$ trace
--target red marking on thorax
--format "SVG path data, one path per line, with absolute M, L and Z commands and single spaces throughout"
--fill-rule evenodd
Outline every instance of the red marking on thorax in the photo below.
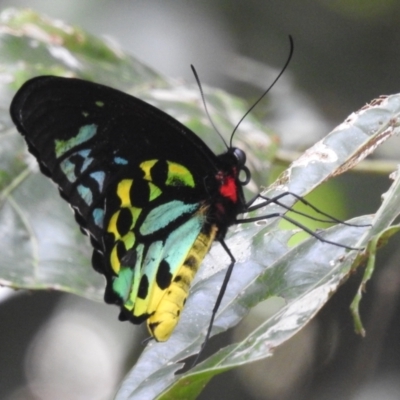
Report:
M 220 194 L 224 197 L 229 199 L 234 203 L 238 202 L 237 201 L 237 186 L 235 180 L 232 176 L 225 176 L 221 179 L 220 179 L 222 184 L 221 185 L 219 189 Z

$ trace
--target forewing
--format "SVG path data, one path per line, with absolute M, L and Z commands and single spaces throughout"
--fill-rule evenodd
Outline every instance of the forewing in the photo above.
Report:
M 30 150 L 37 158 L 42 171 L 58 184 L 61 194 L 73 207 L 78 221 L 82 227 L 92 235 L 95 247 L 100 248 L 104 225 L 105 205 L 105 198 L 109 190 L 124 177 L 129 177 L 142 161 L 157 159 L 171 160 L 190 169 L 195 181 L 200 183 L 215 165 L 216 158 L 209 148 L 192 132 L 177 121 L 158 109 L 134 97 L 102 85 L 76 79 L 46 76 L 31 79 L 18 91 L 11 105 L 11 116 L 19 131 L 24 135 Z M 198 200 L 207 195 L 202 185 L 196 185 L 195 191 Z

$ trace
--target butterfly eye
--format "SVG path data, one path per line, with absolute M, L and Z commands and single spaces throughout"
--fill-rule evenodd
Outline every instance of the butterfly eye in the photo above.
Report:
M 248 184 L 250 182 L 251 178 L 251 173 L 249 169 L 244 165 L 243 165 L 240 170 L 239 182 L 244 186 Z M 241 153 L 245 154 L 244 152 Z
M 236 159 L 237 159 L 238 165 L 240 170 L 242 170 L 245 165 L 246 161 L 246 155 L 244 151 L 238 148 L 232 148 L 232 152 Z

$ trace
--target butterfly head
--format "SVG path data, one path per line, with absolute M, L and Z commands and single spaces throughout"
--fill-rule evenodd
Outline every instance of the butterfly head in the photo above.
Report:
M 246 154 L 242 149 L 232 147 L 228 149 L 228 154 L 230 154 L 234 157 L 238 173 L 238 177 L 242 172 L 242 176 L 244 173 L 244 177 L 243 181 L 239 176 L 239 181 L 242 186 L 246 185 L 250 182 L 251 178 L 251 174 L 249 169 L 248 168 L 245 164 L 247 159 Z

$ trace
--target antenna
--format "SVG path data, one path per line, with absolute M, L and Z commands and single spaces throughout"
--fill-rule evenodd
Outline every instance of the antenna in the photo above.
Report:
M 205 111 L 210 122 L 214 129 L 221 138 L 227 148 L 228 149 L 232 147 L 232 143 L 233 137 L 238 128 L 242 122 L 249 114 L 260 102 L 272 88 L 276 83 L 282 75 L 287 68 L 291 60 L 293 54 L 294 46 L 293 38 L 289 34 L 290 48 L 288 57 L 285 64 L 282 69 L 278 75 L 272 83 L 262 94 L 258 99 L 248 110 L 242 117 L 236 125 L 231 135 L 229 147 L 224 138 L 217 128 L 212 119 L 209 113 L 206 102 L 202 86 L 199 77 L 195 68 L 192 64 L 191 68 L 200 91 L 201 97 Z
M 285 64 L 282 69 L 278 75 L 272 83 L 264 92 L 258 99 L 248 110 L 239 121 L 235 127 L 231 135 L 230 142 L 230 147 L 232 147 L 232 143 L 233 137 L 239 126 L 242 122 L 249 114 L 259 103 L 273 87 L 282 75 L 288 66 L 292 57 L 294 48 L 294 44 L 293 39 L 291 35 L 289 35 L 290 47 L 289 55 Z
M 205 98 L 202 86 L 199 77 L 195 68 L 192 64 L 191 68 L 195 78 L 200 91 L 202 102 L 208 118 L 210 122 L 214 129 L 221 138 L 227 148 L 228 149 L 230 148 L 229 147 L 224 138 L 217 128 L 212 119 L 209 113 L 205 99 Z

